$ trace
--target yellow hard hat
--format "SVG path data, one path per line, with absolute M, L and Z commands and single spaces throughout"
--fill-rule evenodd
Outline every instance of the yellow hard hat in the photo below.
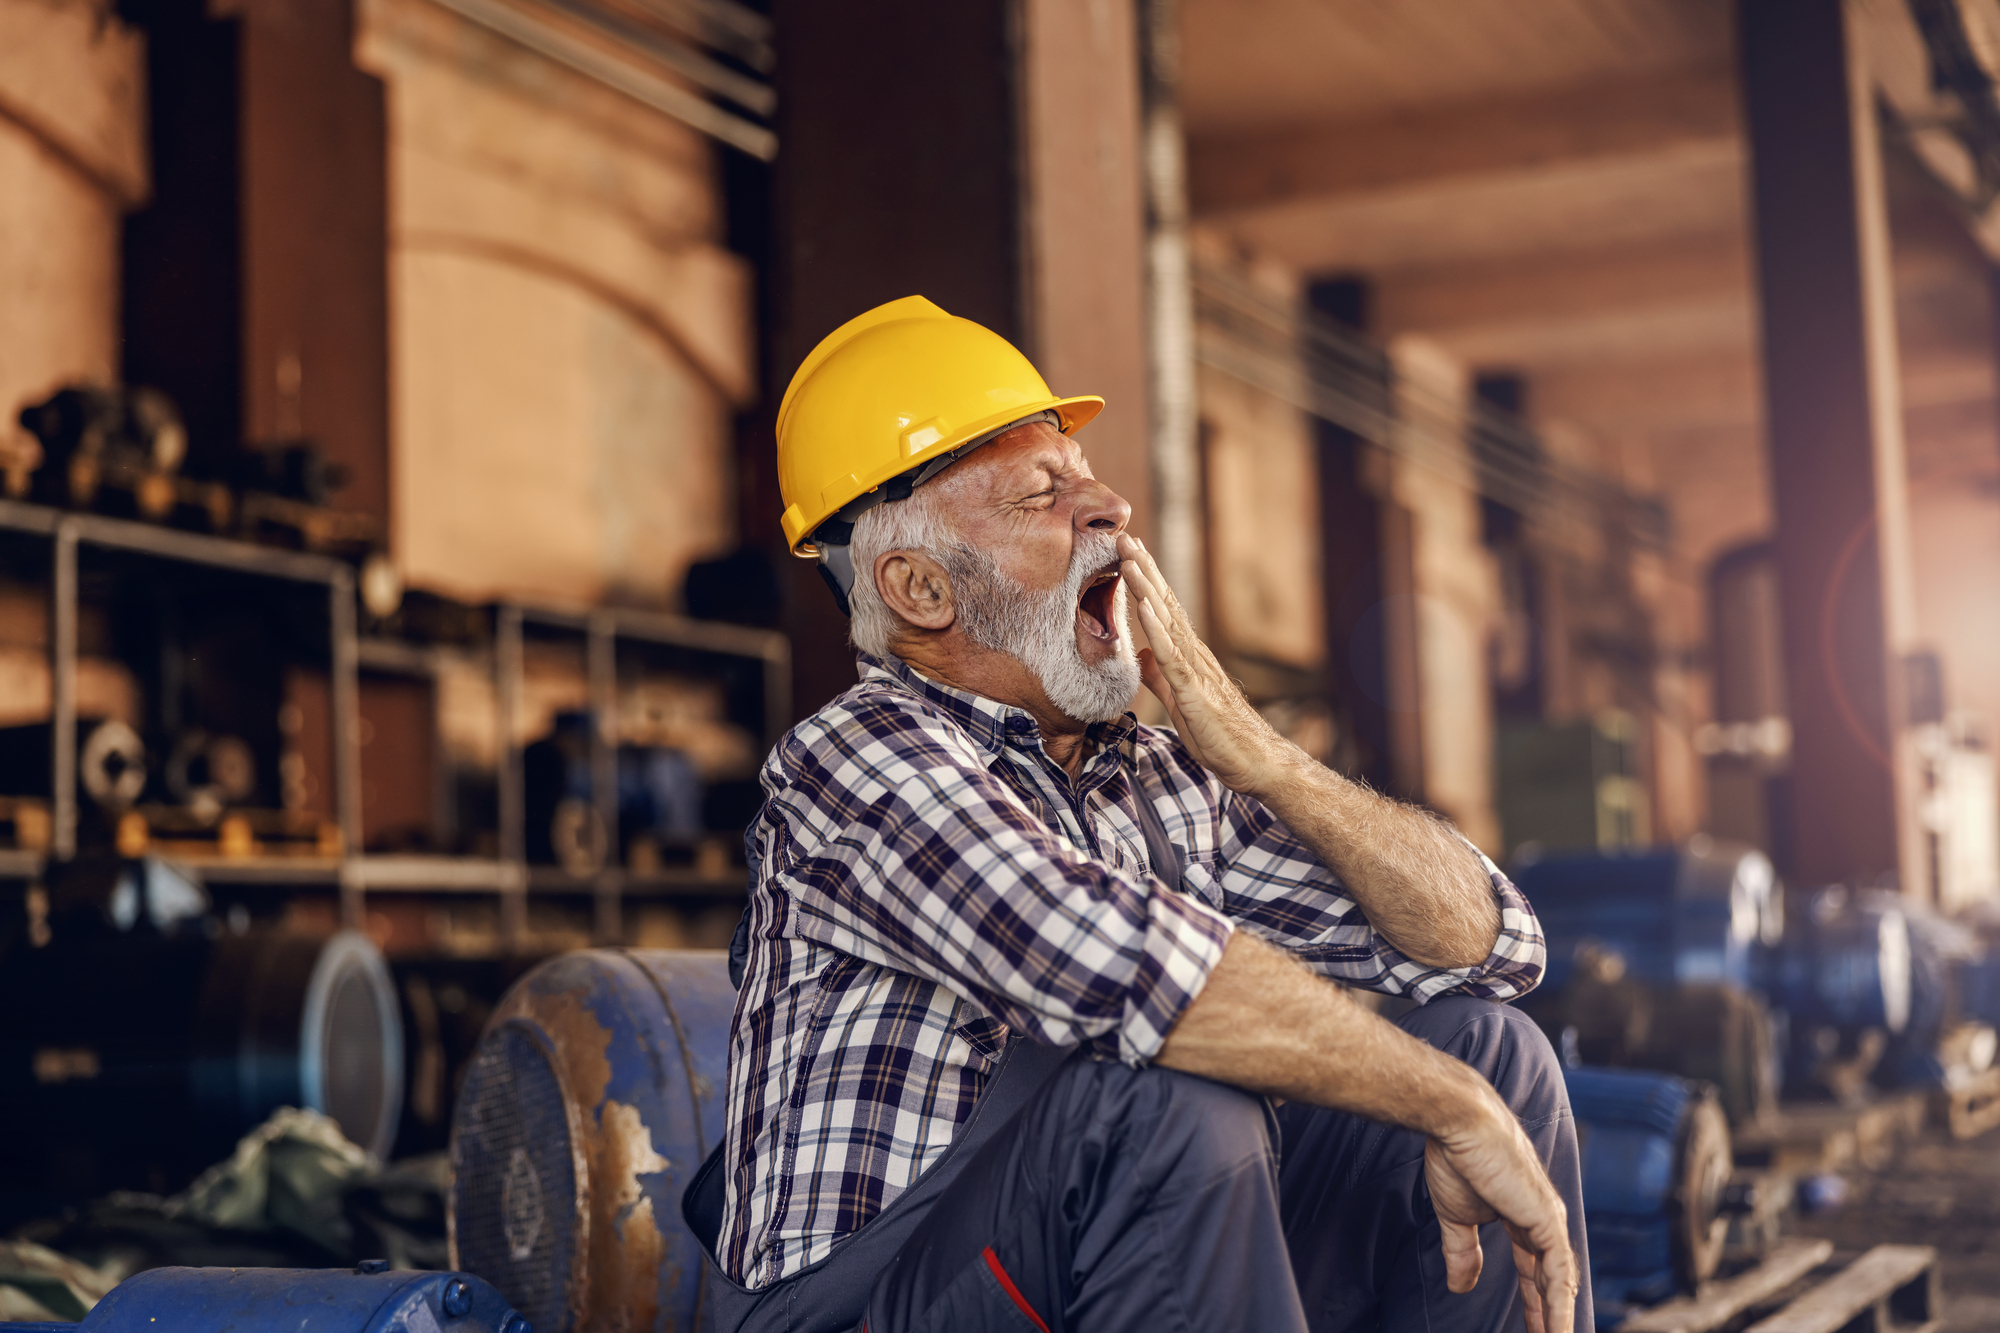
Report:
M 811 539 L 823 523 L 849 509 L 844 521 L 885 498 L 900 498 L 958 454 L 1018 422 L 1050 411 L 1066 435 L 1090 421 L 1105 405 L 1099 396 L 1056 398 L 1030 362 L 1006 340 L 972 321 L 952 316 L 920 295 L 883 304 L 845 323 L 818 344 L 795 373 L 780 405 L 776 431 L 783 532 L 794 553 L 809 558 L 819 554 Z M 908 482 L 884 486 L 909 474 Z

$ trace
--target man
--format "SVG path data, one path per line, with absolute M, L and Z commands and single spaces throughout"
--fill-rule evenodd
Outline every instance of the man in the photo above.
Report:
M 689 1219 L 712 1243 L 720 1327 L 747 1330 L 999 1330 L 1588 1329 L 1575 1145 L 1559 1068 L 1533 1025 L 1499 1004 L 1539 980 L 1544 952 L 1532 912 L 1504 877 L 1441 821 L 1340 778 L 1276 736 L 1217 665 L 1126 524 L 1130 506 L 1095 479 L 1071 435 L 1103 406 L 1097 398 L 1058 399 L 1005 341 L 914 296 L 851 320 L 808 356 L 787 391 L 777 424 L 785 530 L 795 550 L 815 557 L 851 615 L 862 680 L 786 736 L 765 764 L 729 1075 L 727 1141 L 688 1192 Z M 1335 980 L 1424 1002 L 1394 1025 L 1353 1002 Z M 1126 710 L 1142 682 L 1168 709 L 1175 731 L 1139 727 Z

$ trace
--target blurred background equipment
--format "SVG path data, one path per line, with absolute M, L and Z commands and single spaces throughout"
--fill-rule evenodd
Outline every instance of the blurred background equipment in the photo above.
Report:
M 164 393 L 148 388 L 114 388 L 81 385 L 64 388 L 44 402 L 20 409 L 19 422 L 41 444 L 41 460 L 30 492 L 40 501 L 90 509 L 104 491 L 122 492 L 125 512 L 155 520 L 167 518 L 178 500 L 177 474 L 187 454 L 188 436 L 176 405 Z
M 117 1188 L 165 1193 L 179 1188 L 280 1106 L 304 1107 L 323 1113 L 365 1152 L 381 1157 L 391 1149 L 402 1107 L 402 1023 L 396 996 L 379 950 L 356 931 L 314 937 L 266 927 L 235 932 L 168 899 L 159 886 L 170 878 L 140 869 L 137 905 L 127 895 L 131 872 L 116 871 L 107 894 L 69 883 L 53 894 L 54 939 L 47 947 L 14 949 L 0 972 L 0 1116 L 11 1141 L 38 1144 L 38 1151 L 16 1158 L 0 1200 L 6 1219 L 14 1223 Z
M 92 1333 L 209 1333 L 222 1327 L 245 1333 L 431 1333 L 532 1333 L 530 1326 L 487 1284 L 467 1274 L 392 1271 L 378 1259 L 344 1270 L 173 1267 L 154 1269 L 121 1282 L 87 1308 L 64 1309 L 62 1322 L 13 1324 L 20 1333 L 54 1333 L 81 1328 Z M 58 1302 L 72 1308 L 81 1304 L 72 1300 Z
M 1600 1328 L 1614 1328 L 1629 1309 L 1658 1303 L 1676 1294 L 1694 1292 L 1718 1271 L 1729 1224 L 1728 1184 L 1734 1169 L 1728 1124 L 1710 1088 L 1667 1075 L 1621 1070 L 1570 1068 L 1566 1074 L 1571 1107 L 1578 1124 L 1592 1285 Z
M 452 1263 L 489 1280 L 544 1333 L 589 1329 L 616 1318 L 638 1327 L 692 1328 L 708 1274 L 698 1246 L 682 1220 L 680 1194 L 721 1134 L 729 1026 L 736 999 L 723 952 L 594 950 L 553 958 L 517 983 L 496 1011 L 461 1087 L 452 1133 Z

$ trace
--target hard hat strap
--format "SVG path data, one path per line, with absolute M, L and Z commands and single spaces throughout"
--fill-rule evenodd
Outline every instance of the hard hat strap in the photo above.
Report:
M 834 594 L 843 614 L 852 617 L 850 598 L 856 575 L 851 553 L 852 534 L 856 520 L 864 513 L 882 503 L 905 500 L 920 486 L 981 446 L 1018 427 L 1042 420 L 1062 429 L 1061 415 L 1053 410 L 1045 410 L 990 430 L 953 450 L 930 459 L 917 468 L 896 476 L 849 502 L 815 529 L 809 538 L 819 553 L 819 572 Z

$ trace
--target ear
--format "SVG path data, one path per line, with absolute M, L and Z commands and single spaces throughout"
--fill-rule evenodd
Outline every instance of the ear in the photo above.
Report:
M 943 631 L 955 622 L 955 604 L 949 578 L 942 566 L 927 553 L 920 551 L 891 551 L 877 558 L 874 571 L 878 593 L 889 609 L 908 625 L 921 630 Z

